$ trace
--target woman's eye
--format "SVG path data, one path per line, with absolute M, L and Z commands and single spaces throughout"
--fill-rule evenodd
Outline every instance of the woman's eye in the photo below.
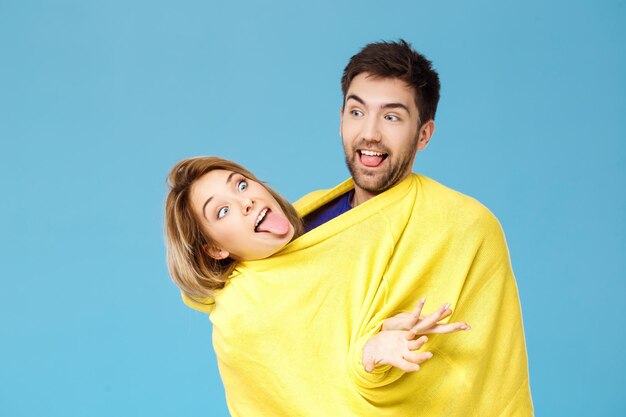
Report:
M 246 180 L 240 180 L 237 186 L 238 191 L 241 192 L 248 188 L 248 184 Z
M 228 213 L 229 209 L 228 207 L 223 207 L 219 209 L 217 215 L 218 219 L 220 219 L 224 217 Z
M 400 119 L 395 115 L 386 115 L 385 118 L 386 120 L 391 121 L 397 121 Z

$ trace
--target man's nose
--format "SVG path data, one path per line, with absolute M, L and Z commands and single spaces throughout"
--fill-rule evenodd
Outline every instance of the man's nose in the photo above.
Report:
M 380 142 L 382 138 L 382 134 L 381 134 L 379 122 L 377 117 L 368 117 L 366 121 L 365 120 L 365 125 L 363 131 L 363 139 L 367 141 Z

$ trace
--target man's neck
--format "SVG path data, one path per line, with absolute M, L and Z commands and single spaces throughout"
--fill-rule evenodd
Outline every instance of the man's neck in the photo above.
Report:
M 351 207 L 355 207 L 361 204 L 381 193 L 375 193 L 365 190 L 360 187 L 355 183 L 354 194 L 350 202 Z M 399 184 L 407 178 L 412 172 L 408 172 L 402 177 L 394 184 L 389 188 L 392 188 Z
M 365 202 L 373 197 L 377 195 L 378 194 L 372 193 L 362 189 L 355 184 L 355 186 L 354 193 L 350 202 L 350 204 L 353 208 Z

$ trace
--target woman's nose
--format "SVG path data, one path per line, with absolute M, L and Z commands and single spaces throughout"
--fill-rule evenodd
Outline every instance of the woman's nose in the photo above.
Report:
M 253 209 L 255 204 L 254 201 L 249 198 L 243 198 L 241 202 L 242 210 L 243 213 L 245 214 L 249 214 L 252 210 Z

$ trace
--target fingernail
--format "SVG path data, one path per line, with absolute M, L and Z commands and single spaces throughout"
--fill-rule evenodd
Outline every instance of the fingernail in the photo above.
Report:
M 426 299 L 425 297 L 424 297 L 420 299 L 420 303 L 423 303 L 421 304 L 425 303 Z
M 462 325 L 460 328 L 463 330 L 469 330 L 472 328 L 468 325 Z
M 430 352 L 426 352 L 427 354 L 428 359 L 432 358 L 433 356 L 434 355 Z
M 448 309 L 450 306 L 450 304 L 449 303 L 445 303 L 443 307 L 444 311 Z

